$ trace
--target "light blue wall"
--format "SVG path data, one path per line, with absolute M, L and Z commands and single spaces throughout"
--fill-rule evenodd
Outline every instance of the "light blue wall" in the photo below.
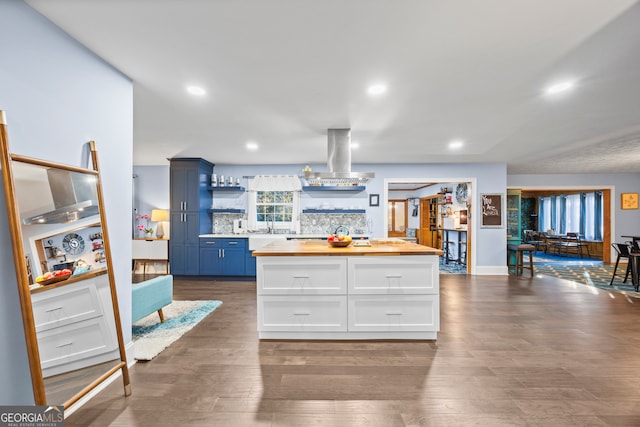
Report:
M 79 166 L 85 166 L 82 153 L 84 144 L 90 140 L 95 140 L 98 148 L 107 214 L 107 222 L 113 250 L 115 275 L 126 342 L 131 341 L 131 265 L 130 216 L 132 201 L 131 180 L 133 115 L 131 81 L 75 41 L 27 5 L 21 1 L 0 1 L 0 38 L 3 42 L 0 72 L 0 107 L 7 115 L 10 148 L 13 153 Z M 4 198 L 3 193 L 0 198 L 0 269 L 3 273 L 0 285 L 0 389 L 0 405 L 21 404 L 32 404 L 33 400 L 15 275 Z
M 153 209 L 164 209 L 168 210 L 170 206 L 169 191 L 170 180 L 169 171 L 169 165 L 165 166 L 133 166 L 133 210 L 138 214 L 146 214 L 150 215 Z M 169 237 L 169 228 L 167 223 L 164 228 L 165 234 Z M 155 230 L 156 223 L 151 223 Z M 133 228 L 136 223 L 132 223 Z
M 410 178 L 428 182 L 468 182 L 476 179 L 477 185 L 471 188 L 471 200 L 478 200 L 478 195 L 484 193 L 506 193 L 506 166 L 502 164 L 423 164 L 401 165 L 373 164 L 357 164 L 352 167 L 352 171 L 375 172 L 376 177 L 368 182 L 364 193 L 344 194 L 338 193 L 317 195 L 309 193 L 304 194 L 301 201 L 302 207 L 327 203 L 337 207 L 358 206 L 366 209 L 368 218 L 372 220 L 372 237 L 386 237 L 384 222 L 386 213 L 385 192 L 385 180 L 406 179 Z M 475 220 L 473 232 L 475 246 L 472 252 L 472 262 L 475 274 L 506 274 L 506 229 L 481 229 Z M 243 186 L 247 183 L 245 177 L 263 174 L 268 175 L 294 175 L 301 176 L 304 165 L 215 165 L 214 172 L 219 175 L 239 177 Z M 369 207 L 369 194 L 380 194 L 380 207 Z M 232 204 L 238 202 L 229 197 L 222 199 L 221 195 L 216 195 L 218 200 L 213 202 Z M 326 171 L 326 165 L 311 165 L 315 171 Z M 145 174 L 145 169 L 136 167 L 135 172 L 141 176 Z M 153 195 L 156 200 L 164 198 L 159 195 Z M 215 159 L 205 159 L 210 161 L 215 164 Z M 162 191 L 158 186 L 153 191 Z M 166 197 L 168 201 L 168 186 Z M 476 218 L 479 216 L 473 211 Z M 475 210 L 477 204 L 473 204 Z
M 640 189 L 640 174 L 579 174 L 567 175 L 559 174 L 537 175 L 508 175 L 508 188 L 537 189 L 560 189 L 583 188 L 587 187 L 590 189 L 607 187 L 612 189 L 611 201 L 613 205 L 611 210 L 612 216 L 612 242 L 622 242 L 628 240 L 622 235 L 635 235 L 640 234 L 640 210 L 622 210 L 620 193 L 638 193 Z

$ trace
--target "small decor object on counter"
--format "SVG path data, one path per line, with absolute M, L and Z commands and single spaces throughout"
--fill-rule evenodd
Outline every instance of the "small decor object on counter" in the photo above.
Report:
M 40 285 L 47 285 L 58 282 L 66 280 L 71 276 L 72 272 L 70 269 L 62 269 L 64 270 L 59 270 L 51 272 L 47 272 L 40 276 L 36 278 L 36 283 Z
M 327 239 L 328 243 L 333 247 L 348 247 L 352 242 L 352 237 L 348 235 L 338 234 L 331 234 Z

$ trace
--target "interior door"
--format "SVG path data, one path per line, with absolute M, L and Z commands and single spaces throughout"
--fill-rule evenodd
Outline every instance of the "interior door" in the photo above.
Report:
M 429 207 L 430 203 L 429 199 L 420 199 L 420 226 L 418 234 L 418 243 L 430 247 L 434 247 L 432 239 L 432 233 L 430 229 L 430 214 Z
M 388 237 L 406 237 L 407 217 L 407 200 L 389 200 L 388 207 Z

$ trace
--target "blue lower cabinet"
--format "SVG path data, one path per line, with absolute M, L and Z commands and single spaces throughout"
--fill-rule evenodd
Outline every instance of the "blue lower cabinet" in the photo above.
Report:
M 247 249 L 245 253 L 246 256 L 245 261 L 245 275 L 248 276 L 256 276 L 256 258 L 252 256 L 252 252 Z
M 247 250 L 247 239 L 218 239 L 202 238 L 200 241 L 200 275 L 245 276 L 245 254 Z
M 170 245 L 170 250 L 171 254 L 170 261 L 171 274 L 178 275 L 199 275 L 199 257 L 198 251 L 199 249 L 197 245 Z
M 221 257 L 221 253 L 222 249 L 219 249 L 207 247 L 200 247 L 200 259 L 199 266 L 200 264 L 199 275 L 222 275 L 223 267 L 223 258 Z

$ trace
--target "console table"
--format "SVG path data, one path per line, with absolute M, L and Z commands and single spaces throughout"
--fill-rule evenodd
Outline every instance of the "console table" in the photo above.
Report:
M 143 267 L 143 275 L 146 274 L 146 269 L 147 263 L 163 263 L 165 266 L 166 274 L 169 274 L 169 266 L 168 239 L 148 238 L 135 238 L 132 242 L 132 248 L 133 270 L 135 272 L 141 263 Z

